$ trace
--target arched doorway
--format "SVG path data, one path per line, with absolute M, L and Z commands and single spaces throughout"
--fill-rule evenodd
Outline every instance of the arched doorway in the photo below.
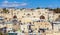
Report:
M 42 15 L 41 14 L 40 19 L 44 19 L 46 18 Z
M 16 14 L 15 16 L 14 14 L 13 18 L 17 18 Z

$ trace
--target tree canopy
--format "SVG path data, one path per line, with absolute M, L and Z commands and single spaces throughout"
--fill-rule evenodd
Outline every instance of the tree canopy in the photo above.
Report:
M 8 13 L 8 10 L 5 8 L 3 8 L 3 13 Z
M 60 13 L 60 8 L 57 8 L 53 9 L 49 9 L 51 12 L 51 10 L 55 12 L 53 13 Z

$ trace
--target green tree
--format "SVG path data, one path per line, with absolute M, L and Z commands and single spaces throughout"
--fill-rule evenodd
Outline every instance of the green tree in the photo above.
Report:
M 54 11 L 54 13 L 60 13 L 60 8 L 53 8 L 55 9 L 49 8 L 44 8 L 47 9 L 50 11 Z
M 40 9 L 40 7 L 38 7 L 35 9 Z
M 33 11 L 35 9 L 32 8 L 31 10 Z
M 60 13 L 60 8 L 57 8 L 53 10 L 55 13 Z
M 5 8 L 3 8 L 3 13 L 8 13 L 8 10 Z

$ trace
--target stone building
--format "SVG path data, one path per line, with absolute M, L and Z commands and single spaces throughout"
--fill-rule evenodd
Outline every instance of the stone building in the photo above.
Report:
M 53 11 L 49 11 L 48 9 L 34 9 L 34 10 L 31 10 L 31 9 L 22 9 L 22 10 L 21 9 L 14 9 L 14 8 L 6 8 L 8 10 L 8 13 L 2 13 L 2 14 L 0 14 L 0 16 L 4 16 L 5 19 L 7 20 L 6 22 L 8 22 L 11 21 L 13 19 L 13 17 L 15 18 L 15 17 L 17 17 L 17 21 L 18 21 L 16 24 L 16 25 L 14 25 L 14 27 L 15 29 L 19 29 L 20 26 L 22 31 L 24 29 L 26 32 L 28 32 L 28 28 L 27 27 L 28 27 L 28 23 L 30 23 L 31 22 L 31 24 L 36 25 L 31 27 L 37 27 L 37 30 L 36 31 L 38 30 L 38 28 L 46 28 L 47 29 L 48 28 L 48 29 L 51 29 L 51 24 L 50 23 L 48 23 L 48 21 L 53 21 L 54 18 L 53 18 Z M 7 23 L 7 26 L 8 28 L 12 28 L 13 27 L 13 25 L 12 25 L 13 23 L 11 23 L 9 24 Z M 20 20 L 23 25 L 21 25 L 19 26 L 19 23 L 18 23 Z M 35 23 L 33 24 L 33 22 Z M 44 22 L 46 22 L 45 24 Z M 43 24 L 41 25 L 41 24 Z M 34 29 L 35 30 L 35 28 Z M 2 11 L 2 10 L 1 11 Z M 16 16 L 15 15 L 16 15 Z M 14 20 L 15 20 L 15 19 Z M 17 28 L 18 27 L 18 28 Z

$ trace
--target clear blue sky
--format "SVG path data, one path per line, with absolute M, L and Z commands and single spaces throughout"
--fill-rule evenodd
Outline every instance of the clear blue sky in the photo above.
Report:
M 50 7 L 50 8 L 56 8 L 59 7 L 60 8 L 60 0 L 0 0 L 0 7 L 36 8 L 36 7 L 41 7 L 41 8 Z M 16 2 L 17 4 L 15 5 L 13 3 L 15 3 Z M 5 4 L 5 3 L 10 3 L 10 4 Z M 11 3 L 10 2 L 11 2 Z M 18 4 L 19 3 L 19 4 Z

